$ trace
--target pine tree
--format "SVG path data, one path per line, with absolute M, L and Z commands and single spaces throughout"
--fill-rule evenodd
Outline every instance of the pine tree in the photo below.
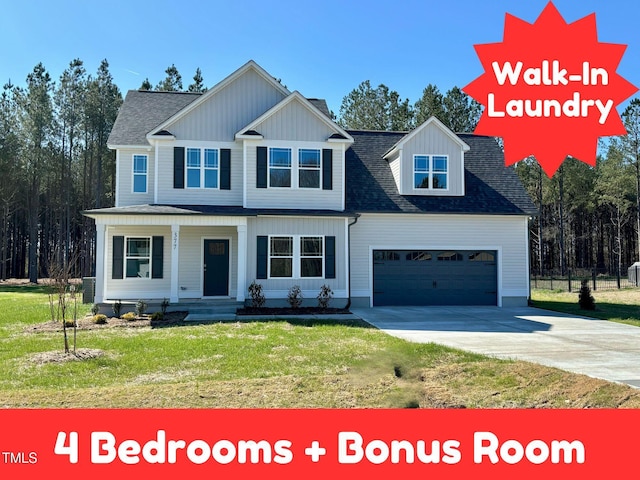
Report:
M 442 122 L 446 122 L 446 117 L 444 107 L 444 98 L 437 86 L 430 84 L 423 90 L 422 97 L 414 104 L 415 120 L 415 124 L 420 125 L 433 116 Z
M 167 77 L 156 86 L 156 90 L 161 91 L 177 92 L 182 91 L 183 87 L 182 82 L 182 78 L 174 64 L 173 64 L 165 70 Z
M 193 83 L 188 86 L 188 92 L 198 92 L 203 93 L 207 91 L 207 89 L 204 85 L 202 74 L 200 68 L 198 67 L 195 74 L 193 78 Z
M 152 85 L 147 77 L 142 83 L 139 89 L 139 90 L 148 91 L 152 90 Z

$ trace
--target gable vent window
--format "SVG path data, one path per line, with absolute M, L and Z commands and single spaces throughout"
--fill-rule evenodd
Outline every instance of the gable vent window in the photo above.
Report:
M 321 163 L 320 150 L 312 149 L 298 149 L 299 173 L 299 188 L 320 188 L 320 175 Z
M 271 148 L 269 151 L 269 187 L 291 187 L 291 169 L 292 165 L 291 156 L 291 149 L 287 148 Z
M 414 155 L 414 189 L 428 189 L 435 190 L 448 188 L 448 157 L 445 155 Z

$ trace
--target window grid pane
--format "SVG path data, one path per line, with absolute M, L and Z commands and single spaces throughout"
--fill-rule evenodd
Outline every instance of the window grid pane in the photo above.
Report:
M 447 172 L 447 157 L 445 156 L 434 156 L 433 159 L 433 171 L 436 172 Z
M 127 238 L 125 257 L 125 269 L 127 278 L 150 278 L 150 269 L 151 243 L 149 238 Z
M 134 155 L 133 160 L 133 173 L 140 174 L 147 174 L 147 155 Z
M 187 148 L 187 167 L 198 168 L 200 168 L 200 149 Z
M 218 150 L 214 149 L 205 149 L 204 160 L 204 168 L 217 169 L 218 167 Z
M 270 167 L 291 168 L 291 149 L 285 148 L 270 148 Z
M 424 155 L 416 155 L 414 158 L 414 171 L 423 173 L 425 172 L 429 172 L 429 157 Z
M 313 149 L 299 149 L 299 166 L 302 168 L 313 168 L 320 169 L 320 151 Z
M 146 174 L 134 174 L 134 193 L 146 193 Z

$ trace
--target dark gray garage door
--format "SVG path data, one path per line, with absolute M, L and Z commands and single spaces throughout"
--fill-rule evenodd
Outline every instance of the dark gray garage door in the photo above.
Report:
M 374 250 L 373 255 L 373 274 L 374 306 L 389 305 L 497 305 L 497 251 L 477 250 L 472 251 L 452 250 Z

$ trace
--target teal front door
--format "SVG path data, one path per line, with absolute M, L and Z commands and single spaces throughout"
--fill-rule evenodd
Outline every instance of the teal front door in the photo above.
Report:
M 228 296 L 229 292 L 229 240 L 217 239 L 204 239 L 204 255 L 203 276 L 204 280 L 203 285 L 203 296 Z

